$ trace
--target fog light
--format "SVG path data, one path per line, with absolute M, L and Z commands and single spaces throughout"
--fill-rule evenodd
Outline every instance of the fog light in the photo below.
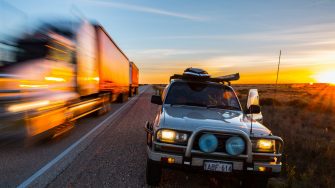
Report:
M 266 167 L 258 167 L 258 171 L 264 172 L 265 170 L 266 172 Z
M 170 157 L 162 157 L 161 160 L 163 162 L 171 164 L 175 163 L 175 159 Z
M 272 168 L 268 167 L 260 166 L 256 168 L 258 170 L 256 171 L 263 172 L 271 172 L 272 170 Z
M 174 163 L 175 163 L 175 159 L 173 158 L 168 158 L 168 163 L 171 163 L 169 164 Z

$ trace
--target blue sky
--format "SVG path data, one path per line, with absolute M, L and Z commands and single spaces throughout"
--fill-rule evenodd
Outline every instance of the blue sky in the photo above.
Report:
M 264 77 L 257 82 L 272 83 L 274 80 L 279 51 L 282 50 L 282 73 L 281 82 L 308 82 L 315 81 L 314 74 L 335 69 L 335 0 L 322 0 L 246 1 L 219 1 L 173 0 L 166 1 L 158 0 L 146 0 L 142 1 L 128 0 L 124 1 L 104 0 L 75 0 L 69 1 L 21 0 L 1 1 L 1 25 L 9 31 L 15 28 L 14 25 L 21 22 L 30 23 L 42 18 L 57 17 L 83 17 L 100 22 L 106 29 L 131 60 L 135 62 L 141 70 L 141 83 L 150 83 L 167 82 L 169 75 L 181 71 L 189 66 L 206 68 L 211 74 L 218 75 L 241 72 L 241 82 L 256 82 L 256 77 Z M 295 77 L 291 72 L 299 72 L 299 78 Z

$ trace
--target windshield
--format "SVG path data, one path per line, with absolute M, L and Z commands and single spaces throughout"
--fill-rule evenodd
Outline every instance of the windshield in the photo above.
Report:
M 46 56 L 47 52 L 47 48 L 45 47 L 46 43 L 45 41 L 23 40 L 18 42 L 18 47 L 20 51 L 17 54 L 17 61 L 20 62 L 29 60 L 34 59 L 42 58 Z
M 168 92 L 166 97 L 165 104 L 177 105 L 181 105 L 200 106 L 211 108 L 219 108 L 226 109 L 241 110 L 238 100 L 235 94 L 232 89 L 226 86 L 222 85 L 217 85 L 202 83 L 195 83 L 177 82 L 172 84 Z

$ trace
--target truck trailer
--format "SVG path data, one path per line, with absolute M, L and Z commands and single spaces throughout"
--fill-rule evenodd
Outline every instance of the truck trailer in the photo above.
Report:
M 101 25 L 85 21 L 78 22 L 68 22 L 44 23 L 34 31 L 19 37 L 11 42 L 12 54 L 12 61 L 1 61 L 0 66 L 0 119 L 0 138 L 16 137 L 28 140 L 53 136 L 57 135 L 73 127 L 75 120 L 92 113 L 103 114 L 110 110 L 110 102 L 118 101 L 122 102 L 126 101 L 128 97 L 138 93 L 138 69 L 134 63 L 130 62 L 128 58 L 112 39 Z
M 139 70 L 135 64 L 133 63 L 135 62 L 130 62 L 129 66 L 130 70 L 130 74 L 129 72 L 130 78 L 130 86 L 129 91 L 130 89 L 129 95 L 130 97 L 134 95 L 137 95 L 138 93 L 139 81 L 138 83 L 139 77 Z

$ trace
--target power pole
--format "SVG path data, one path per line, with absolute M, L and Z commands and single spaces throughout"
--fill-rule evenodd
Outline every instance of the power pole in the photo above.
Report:
M 276 84 L 276 90 L 277 88 L 278 79 L 279 75 L 280 66 L 281 58 L 281 51 L 280 49 L 279 59 L 277 71 Z
M 278 64 L 277 71 L 276 81 L 274 94 L 273 105 L 273 111 L 274 109 L 273 115 L 271 119 L 272 122 L 273 118 L 273 117 L 275 113 L 275 105 L 276 107 L 275 103 L 276 103 L 277 87 L 278 81 L 280 68 L 281 58 L 281 51 L 280 49 L 279 58 Z

